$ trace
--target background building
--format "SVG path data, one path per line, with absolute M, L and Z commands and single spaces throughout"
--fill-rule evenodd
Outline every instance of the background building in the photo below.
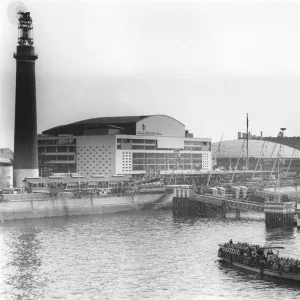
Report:
M 38 136 L 39 167 L 41 176 L 47 176 L 54 172 L 76 172 L 86 176 L 99 175 L 110 176 L 118 174 L 129 175 L 143 174 L 151 170 L 162 173 L 171 173 L 176 169 L 184 173 L 207 171 L 212 168 L 211 139 L 207 138 L 195 138 L 185 129 L 185 125 L 173 118 L 165 115 L 152 115 L 146 116 L 111 117 L 90 119 L 49 129 Z
M 276 137 L 268 136 L 263 136 L 263 134 L 261 131 L 260 136 L 254 135 L 250 133 L 249 135 L 249 139 L 262 140 L 280 144 L 284 145 L 300 150 L 300 138 L 299 136 L 289 137 L 284 135 L 284 132 L 285 128 L 283 128 L 284 130 L 281 130 Z M 238 139 L 245 139 L 247 135 L 244 133 L 238 132 Z
M 0 190 L 11 188 L 13 187 L 13 167 L 11 159 L 0 157 Z
M 282 172 L 287 172 L 286 171 L 299 173 L 300 167 L 300 150 L 295 148 L 278 143 L 257 139 L 249 139 L 248 144 L 248 152 L 249 170 L 273 171 L 278 173 L 278 161 L 279 163 L 279 171 Z M 220 168 L 226 170 L 233 170 L 236 168 L 239 170 L 246 170 L 247 148 L 246 140 L 241 138 L 237 140 L 232 140 L 219 142 L 212 145 L 213 159 L 215 168 Z

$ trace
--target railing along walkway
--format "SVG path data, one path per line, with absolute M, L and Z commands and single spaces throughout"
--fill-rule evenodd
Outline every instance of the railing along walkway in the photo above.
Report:
M 219 196 L 208 195 L 204 194 L 205 195 L 195 195 L 193 199 L 194 200 L 206 203 L 207 204 L 212 204 L 217 206 L 221 206 L 225 204 L 228 207 L 233 209 L 237 209 L 245 211 L 259 211 L 263 212 L 264 210 L 264 205 L 251 202 L 247 202 L 239 201 L 234 200 Z

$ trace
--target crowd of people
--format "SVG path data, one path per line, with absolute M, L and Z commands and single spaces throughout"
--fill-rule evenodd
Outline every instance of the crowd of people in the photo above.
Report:
M 224 244 L 218 251 L 224 252 L 228 252 L 232 254 L 236 255 L 240 257 L 248 258 L 247 262 L 250 261 L 250 263 L 262 270 L 266 268 L 276 271 L 283 272 L 288 272 L 293 273 L 300 274 L 300 260 L 298 259 L 287 257 L 281 257 L 278 250 L 274 253 L 271 247 L 261 247 L 258 245 L 254 245 L 247 243 L 243 243 L 239 242 L 234 244 L 231 239 L 229 242 Z M 273 249 L 276 249 L 275 246 Z

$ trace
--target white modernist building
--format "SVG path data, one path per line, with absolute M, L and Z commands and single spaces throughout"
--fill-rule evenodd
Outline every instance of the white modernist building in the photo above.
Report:
M 86 120 L 45 130 L 38 138 L 39 152 L 39 168 L 42 175 L 46 176 L 54 172 L 76 172 L 85 176 L 102 175 L 106 176 L 143 174 L 150 170 L 158 171 L 162 173 L 171 173 L 178 170 L 184 173 L 196 173 L 211 170 L 212 166 L 211 138 L 195 138 L 185 129 L 185 125 L 173 118 L 165 115 L 151 115 L 149 116 L 133 116 L 98 118 Z

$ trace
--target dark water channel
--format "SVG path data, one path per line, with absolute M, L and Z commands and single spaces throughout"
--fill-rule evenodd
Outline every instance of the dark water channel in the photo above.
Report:
M 228 241 L 246 241 L 261 245 L 272 244 L 285 246 L 289 256 L 300 252 L 300 232 L 296 228 L 283 230 L 266 230 L 262 215 L 249 214 L 242 216 L 241 220 L 230 219 L 223 220 L 218 217 L 204 218 L 193 220 L 174 219 L 171 211 L 151 210 L 90 217 L 86 216 L 5 222 L 0 227 L 0 299 L 139 299 L 300 299 L 300 284 L 295 284 L 278 279 L 262 278 L 258 275 L 230 268 L 220 267 L 217 261 L 217 243 Z

